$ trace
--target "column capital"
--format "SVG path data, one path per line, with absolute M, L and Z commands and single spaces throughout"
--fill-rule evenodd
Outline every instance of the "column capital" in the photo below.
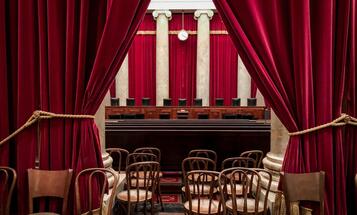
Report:
M 215 13 L 211 10 L 196 10 L 194 13 L 194 19 L 197 20 L 202 16 L 200 15 L 208 15 L 206 16 L 210 19 L 212 19 L 212 18 L 214 14 Z
M 156 10 L 152 12 L 152 13 L 154 20 L 158 20 L 157 19 L 160 15 L 164 15 L 168 20 L 171 20 L 172 18 L 172 12 L 168 10 Z

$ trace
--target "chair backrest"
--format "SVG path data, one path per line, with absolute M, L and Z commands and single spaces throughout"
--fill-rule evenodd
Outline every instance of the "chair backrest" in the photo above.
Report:
M 13 191 L 16 183 L 17 175 L 15 170 L 9 167 L 0 166 L 0 182 L 1 180 L 0 187 L 0 214 L 7 215 L 11 214 L 10 213 L 10 207 L 12 196 Z
M 264 156 L 264 155 L 263 151 L 259 150 L 248 150 L 250 151 L 246 151 L 242 153 L 241 153 L 240 157 L 248 157 L 254 159 L 256 161 L 256 165 L 255 168 L 260 168 L 261 166 L 262 160 Z
M 241 99 L 239 98 L 232 98 L 232 106 L 241 106 Z
M 215 106 L 223 106 L 224 104 L 224 98 L 216 98 L 215 101 Z
M 120 102 L 120 99 L 118 98 L 112 97 L 111 100 L 111 106 L 119 106 Z
M 219 172 L 214 171 L 202 170 L 195 170 L 187 173 L 184 180 L 185 186 L 185 195 L 189 205 L 189 214 L 212 214 L 216 213 L 221 210 L 221 203 L 219 203 L 218 208 L 211 208 L 216 207 L 218 205 L 212 204 L 215 199 L 216 184 L 216 180 L 209 180 L 213 178 L 218 178 Z M 193 206 L 194 203 L 197 206 Z M 192 209 L 195 208 L 195 210 Z
M 130 165 L 137 162 L 154 161 L 159 162 L 158 158 L 155 154 L 151 153 L 130 153 L 127 157 L 126 164 L 126 168 Z
M 196 150 L 192 150 L 188 153 L 188 157 L 203 157 L 208 158 L 212 160 L 216 163 L 217 161 L 217 155 L 215 151 L 206 149 L 194 149 Z
M 163 101 L 163 106 L 171 106 L 172 104 L 172 99 L 170 98 L 164 98 Z
M 161 160 L 161 152 L 159 148 L 153 147 L 140 147 L 142 148 L 138 148 L 134 150 L 134 153 L 149 153 L 153 154 L 157 156 L 158 162 L 162 161 Z
M 193 101 L 193 106 L 202 106 L 202 98 L 195 98 Z
M 115 189 L 118 185 L 119 177 L 113 170 L 102 168 L 89 168 L 81 171 L 77 176 L 75 180 L 75 186 L 76 204 L 77 214 L 81 214 L 89 212 L 90 215 L 93 211 L 98 211 L 102 215 L 103 200 L 106 189 L 109 189 L 108 184 L 108 175 L 114 177 L 113 186 L 113 190 L 110 195 L 108 205 L 108 210 L 107 214 L 110 215 L 112 210 L 115 197 Z M 87 197 L 83 199 L 88 203 L 88 210 L 82 213 L 81 202 L 81 197 L 80 186 L 83 190 L 83 185 L 86 191 Z M 100 183 L 98 195 L 100 202 L 99 210 L 98 207 L 93 208 L 92 200 L 97 198 L 93 198 L 93 187 L 97 188 L 99 183 Z
M 159 178 L 160 166 L 159 162 L 153 161 L 146 161 L 144 162 L 139 162 L 133 163 L 127 166 L 126 173 L 127 188 L 128 196 L 128 202 L 133 202 L 133 200 L 130 200 L 131 196 L 130 194 L 134 189 L 138 193 L 142 193 L 142 190 L 145 190 L 145 199 L 148 199 L 149 195 L 149 191 L 153 193 L 155 193 L 158 183 Z M 136 203 L 137 202 L 139 202 L 139 195 L 137 195 Z
M 247 98 L 247 106 L 256 106 L 257 104 L 257 99 L 255 98 Z
M 126 166 L 124 166 L 122 165 L 126 165 L 126 160 L 130 152 L 125 149 L 119 148 L 107 148 L 106 150 L 113 159 L 113 163 L 116 164 L 117 169 L 115 168 L 113 168 L 119 172 L 122 170 L 126 171 L 125 170 Z M 125 161 L 124 163 L 121 161 Z
M 185 158 L 182 162 L 182 170 L 183 178 L 185 179 L 186 176 L 189 171 L 200 170 L 206 170 L 215 171 L 216 169 L 216 162 L 208 158 L 202 157 L 187 157 L 189 158 Z
M 73 169 L 61 170 L 48 170 L 28 169 L 28 174 L 29 196 L 29 212 L 33 214 L 33 199 L 40 197 L 55 197 L 63 199 L 62 210 L 62 214 L 66 214 L 67 206 L 68 194 L 70 186 L 73 173 Z
M 256 162 L 253 158 L 245 157 L 229 157 L 231 158 L 226 158 L 226 159 L 222 161 L 221 168 L 221 170 L 223 170 L 227 168 L 237 167 L 254 168 L 256 167 Z
M 227 169 L 223 170 L 219 175 L 218 180 L 221 197 L 222 201 L 226 202 L 231 199 L 230 206 L 229 208 L 227 203 L 223 205 L 224 213 L 226 215 L 228 210 L 235 215 L 239 212 L 238 214 L 268 214 L 268 198 L 271 186 L 272 178 L 272 174 L 268 171 L 263 169 L 253 168 L 234 167 Z M 262 183 L 261 173 L 267 176 L 267 183 L 264 189 L 266 190 L 266 194 L 263 199 L 261 195 Z M 265 202 L 262 206 L 260 202 L 261 201 Z M 241 199 L 241 201 L 237 201 L 237 197 Z
M 324 214 L 324 195 L 325 173 L 322 171 L 318 172 L 308 173 L 281 173 L 281 177 L 285 199 L 287 211 L 287 214 L 290 214 L 290 202 L 303 201 L 301 200 L 308 201 L 314 201 L 320 203 L 320 214 Z

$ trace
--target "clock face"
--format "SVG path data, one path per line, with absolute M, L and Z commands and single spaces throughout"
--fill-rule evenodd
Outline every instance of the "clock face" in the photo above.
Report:
M 181 30 L 178 34 L 178 38 L 179 40 L 184 41 L 188 39 L 188 32 L 185 30 Z

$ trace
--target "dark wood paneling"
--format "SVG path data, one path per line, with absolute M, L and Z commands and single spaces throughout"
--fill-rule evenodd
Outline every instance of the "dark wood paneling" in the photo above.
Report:
M 187 155 L 190 150 L 202 148 L 215 150 L 218 155 L 218 168 L 222 160 L 228 157 L 237 156 L 243 151 L 255 149 L 259 149 L 266 153 L 270 150 L 270 122 L 250 120 L 194 120 L 190 119 L 182 120 L 134 120 L 107 120 L 106 125 L 106 147 L 119 147 L 127 149 L 131 152 L 138 147 L 152 146 L 160 148 L 162 155 L 161 165 L 163 170 L 181 170 L 181 162 Z
M 171 119 L 177 119 L 177 113 L 184 112 L 188 112 L 188 119 L 197 119 L 199 113 L 204 113 L 208 114 L 210 119 L 219 119 L 223 118 L 223 114 L 231 114 L 250 115 L 254 117 L 254 119 L 264 119 L 264 114 L 267 108 L 263 107 L 203 107 L 167 107 L 145 106 L 147 107 L 141 106 L 134 106 L 130 107 L 124 106 L 107 106 L 106 109 L 106 117 L 108 120 L 109 115 L 128 114 L 144 114 L 145 119 L 159 119 L 160 113 L 170 113 Z

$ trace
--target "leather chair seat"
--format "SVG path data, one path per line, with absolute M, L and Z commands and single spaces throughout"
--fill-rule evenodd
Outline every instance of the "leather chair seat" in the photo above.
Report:
M 198 213 L 198 208 L 200 213 L 201 214 L 217 214 L 219 211 L 219 201 L 215 200 L 211 200 L 211 202 L 207 199 L 200 199 L 200 207 L 198 207 L 199 200 L 197 199 L 193 199 L 192 202 L 192 210 L 194 213 Z M 184 206 L 186 210 L 190 210 L 189 206 L 189 202 L 188 201 L 184 203 Z M 209 212 L 209 206 L 211 203 L 211 209 L 210 213 Z M 221 206 L 220 211 L 224 210 L 223 209 Z
M 256 200 L 252 198 L 247 198 L 247 212 L 250 213 L 254 213 L 255 211 L 255 204 Z M 237 211 L 242 212 L 244 212 L 244 198 L 237 198 L 236 201 L 237 207 Z M 259 201 L 258 206 L 258 212 L 263 212 L 264 210 L 264 203 L 263 201 Z M 233 202 L 232 200 L 228 200 L 226 203 L 227 208 L 233 210 Z
M 130 200 L 130 202 L 142 202 L 146 200 L 148 200 L 152 198 L 152 192 L 148 191 L 147 194 L 147 199 L 146 196 L 146 190 L 139 189 L 139 193 L 137 189 L 131 189 L 133 190 L 129 190 Z M 128 191 L 126 190 L 125 190 L 118 193 L 117 198 L 122 201 L 129 201 Z
M 203 195 L 201 194 L 205 195 L 209 195 L 210 193 L 210 187 L 212 186 L 208 185 L 203 185 L 203 193 L 200 194 Z M 192 195 L 195 191 L 195 193 L 199 193 L 198 192 L 197 186 L 194 187 L 193 185 L 189 185 L 189 189 Z M 181 190 L 184 192 L 186 191 L 186 189 L 184 185 Z M 217 188 L 213 188 L 213 193 L 216 193 L 217 192 Z M 202 185 L 199 185 L 199 188 L 202 193 L 201 189 L 202 191 Z

